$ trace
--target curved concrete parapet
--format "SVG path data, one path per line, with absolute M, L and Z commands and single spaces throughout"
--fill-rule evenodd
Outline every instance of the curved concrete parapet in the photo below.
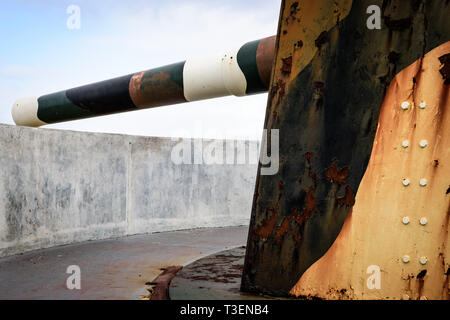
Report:
M 198 140 L 145 137 L 38 129 L 0 125 L 0 247 L 0 257 L 21 253 L 31 250 L 84 241 L 110 238 L 136 234 L 204 227 L 218 227 L 244 225 L 248 224 L 257 167 L 253 164 L 192 164 L 174 161 L 173 152 L 182 144 L 195 146 Z M 215 140 L 201 143 L 205 150 L 210 143 L 222 142 Z M 235 153 L 246 152 L 236 144 Z

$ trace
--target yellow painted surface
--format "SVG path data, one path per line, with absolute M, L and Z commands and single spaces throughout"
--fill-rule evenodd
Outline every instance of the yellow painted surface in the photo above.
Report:
M 444 84 L 440 69 L 439 57 L 450 52 L 450 41 L 430 52 L 423 58 L 399 73 L 391 83 L 382 106 L 378 128 L 369 164 L 356 197 L 356 203 L 335 242 L 326 254 L 306 271 L 291 291 L 292 295 L 335 299 L 449 299 L 449 278 L 448 273 L 450 257 L 448 228 L 450 212 L 450 120 L 450 86 Z M 367 281 L 371 274 L 366 271 L 372 265 L 380 267 L 380 289 L 367 287 Z M 401 108 L 402 102 L 409 102 L 409 108 L 405 110 Z M 424 269 L 426 273 L 422 280 L 416 276 Z M 428 220 L 426 225 L 421 225 L 419 221 L 424 217 Z M 424 266 L 419 261 L 422 256 L 428 259 Z M 427 147 L 419 146 L 422 139 L 427 141 Z M 407 187 L 402 184 L 405 178 L 411 182 Z M 420 179 L 426 179 L 426 186 L 420 186 Z M 409 218 L 409 224 L 402 223 L 404 216 Z M 403 256 L 409 256 L 410 262 L 403 262 Z M 426 103 L 425 109 L 419 106 L 422 102 Z M 409 146 L 405 148 L 401 145 L 407 141 Z M 414 87 L 413 77 L 418 81 Z
M 296 1 L 291 0 L 285 1 L 285 5 L 282 9 L 281 16 L 285 19 L 280 21 L 281 27 L 280 38 L 283 40 L 279 42 L 278 55 L 282 58 L 287 58 L 291 55 L 293 62 L 291 76 L 293 78 L 309 64 L 318 51 L 315 42 L 322 32 L 331 30 L 337 23 L 347 17 L 350 11 L 352 4 L 352 0 L 331 0 L 319 1 L 315 0 L 301 1 Z M 277 59 L 275 67 L 275 71 L 281 76 L 280 72 L 282 65 L 282 59 Z M 300 38 L 301 44 L 298 43 Z
M 282 89 L 277 91 L 275 99 L 279 99 L 284 93 L 286 84 L 288 84 L 307 66 L 308 66 L 318 51 L 316 44 L 316 40 L 320 37 L 322 33 L 330 31 L 338 22 L 344 20 L 350 12 L 353 0 L 306 0 L 302 1 L 290 0 L 284 0 L 281 9 L 279 27 L 279 35 L 276 46 L 275 54 L 276 58 L 272 70 L 272 87 L 268 90 L 274 90 L 274 86 Z M 288 72 L 283 71 L 287 60 L 291 62 L 288 68 Z M 268 128 L 273 119 L 269 119 Z

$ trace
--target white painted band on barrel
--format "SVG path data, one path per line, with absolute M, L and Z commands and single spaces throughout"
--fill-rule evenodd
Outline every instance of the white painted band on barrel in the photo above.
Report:
M 16 125 L 20 126 L 24 126 L 37 127 L 47 124 L 39 119 L 37 115 L 38 109 L 38 102 L 37 98 L 24 98 L 16 101 L 13 105 L 11 113 L 14 121 Z
M 187 60 L 184 66 L 183 77 L 184 95 L 187 101 L 194 101 L 231 95 L 240 96 L 244 96 L 247 88 L 247 82 L 245 76 L 239 66 L 237 60 L 237 55 L 238 49 L 235 49 L 220 55 L 215 55 L 203 58 L 191 59 Z

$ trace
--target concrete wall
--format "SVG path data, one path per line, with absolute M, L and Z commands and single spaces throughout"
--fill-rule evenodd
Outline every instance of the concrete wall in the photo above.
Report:
M 253 164 L 233 165 L 221 164 L 207 165 L 175 164 L 171 159 L 172 149 L 180 142 L 167 138 L 142 137 L 108 134 L 87 133 L 30 128 L 0 125 L 0 256 L 6 256 L 31 250 L 89 240 L 103 239 L 135 234 L 203 227 L 215 227 L 245 225 L 249 222 L 257 166 Z

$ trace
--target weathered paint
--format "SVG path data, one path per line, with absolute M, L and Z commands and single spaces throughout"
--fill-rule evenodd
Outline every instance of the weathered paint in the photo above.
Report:
M 15 102 L 15 103 L 12 109 L 12 115 L 14 122 L 18 125 L 29 125 L 35 127 L 41 126 L 47 124 L 40 120 L 37 115 L 38 111 L 38 100 L 35 98 L 24 98 Z
M 450 183 L 450 88 L 439 72 L 442 58 L 450 53 L 450 41 L 433 50 L 397 75 L 391 83 L 382 106 L 379 123 L 369 164 L 360 185 L 352 212 L 347 218 L 341 232 L 333 245 L 325 255 L 306 271 L 291 292 L 295 295 L 328 299 L 401 299 L 406 294 L 413 300 L 424 296 L 429 299 L 450 299 L 449 277 L 450 259 L 449 234 L 450 195 L 447 191 Z M 368 274 L 366 268 L 374 264 L 381 268 L 380 289 L 369 289 L 367 285 Z M 400 145 L 403 139 L 412 142 L 406 149 Z M 407 110 L 401 109 L 401 104 L 406 101 L 412 106 Z M 419 260 L 424 255 L 428 260 L 427 265 L 420 265 Z M 405 188 L 401 182 L 406 177 L 412 182 Z M 429 182 L 425 187 L 420 186 L 419 181 L 424 178 Z M 410 256 L 410 262 L 406 264 L 401 260 L 404 255 Z M 425 138 L 429 144 L 423 148 L 418 143 Z M 422 217 L 426 218 L 426 226 L 419 223 Z M 410 223 L 401 222 L 406 215 Z M 423 109 L 418 106 L 423 102 L 427 105 Z
M 194 101 L 231 95 L 241 96 L 245 95 L 247 84 L 245 76 L 239 66 L 237 60 L 237 49 L 221 54 L 187 60 L 185 64 L 183 73 L 184 85 L 184 92 L 187 101 Z
M 269 87 L 270 83 L 270 79 L 274 57 L 275 46 L 276 40 L 276 36 L 272 36 L 261 40 L 258 45 L 256 53 L 256 63 L 258 70 L 259 79 L 262 84 L 264 88 L 263 91 L 267 91 Z
M 372 0 L 350 1 L 313 0 L 301 1 L 285 0 L 282 4 L 274 64 L 265 124 L 266 129 L 280 129 L 280 168 L 278 174 L 271 176 L 258 176 L 254 199 L 242 285 L 244 291 L 262 292 L 278 295 L 287 295 L 303 273 L 328 250 L 337 237 L 346 218 L 355 202 L 355 196 L 369 160 L 378 123 L 379 113 L 388 86 L 398 72 L 450 38 L 450 26 L 446 20 L 449 14 L 449 2 L 391 1 Z M 368 30 L 365 21 L 367 7 L 375 4 L 382 8 L 384 23 L 381 30 Z
M 171 104 L 186 102 L 183 92 L 183 74 L 184 62 L 181 62 L 167 66 L 135 74 L 131 79 L 129 87 L 130 95 L 134 104 L 139 108 L 148 108 Z
M 269 84 L 274 54 L 276 36 L 267 38 L 247 43 L 239 49 L 237 56 L 237 60 L 240 68 L 244 74 L 247 82 L 246 94 L 253 94 L 267 91 Z
M 35 98 L 18 100 L 13 106 L 12 113 L 15 124 L 36 127 L 46 124 L 67 121 L 136 110 L 230 95 L 240 96 L 267 91 L 274 52 L 274 36 L 246 44 L 240 48 L 215 56 L 191 60 L 133 74 Z
M 59 92 L 42 96 L 37 99 L 39 105 L 37 115 L 40 120 L 45 123 L 52 123 L 57 122 L 61 119 L 68 120 L 75 120 L 81 118 L 85 118 L 93 116 L 95 114 L 91 111 L 76 105 L 68 99 L 66 91 L 61 91 Z

